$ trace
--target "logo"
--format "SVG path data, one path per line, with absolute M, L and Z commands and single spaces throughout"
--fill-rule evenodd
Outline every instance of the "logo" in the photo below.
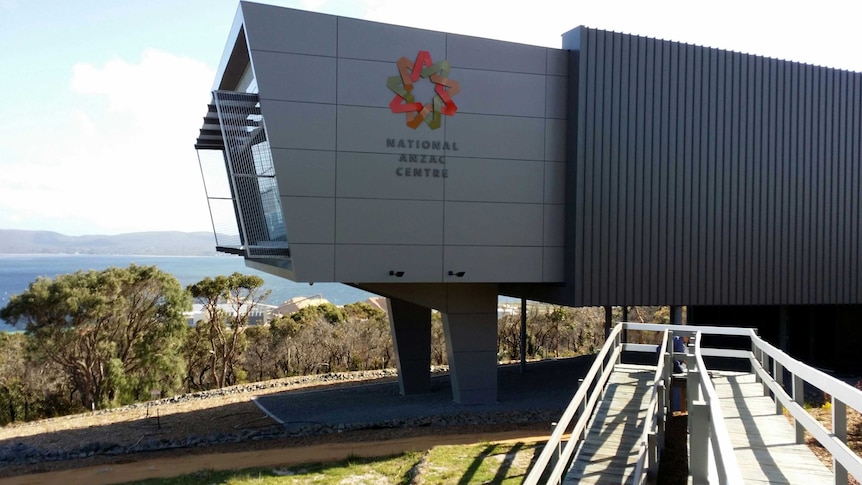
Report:
M 397 61 L 399 75 L 388 77 L 387 87 L 396 94 L 389 105 L 392 113 L 406 113 L 406 125 L 414 130 L 424 121 L 432 130 L 440 128 L 442 120 L 442 115 L 452 116 L 457 112 L 457 107 L 451 98 L 459 93 L 461 88 L 459 83 L 448 78 L 450 67 L 448 61 L 443 60 L 433 64 L 429 51 L 419 51 L 414 63 L 404 56 Z M 427 79 L 435 85 L 433 90 L 436 94 L 430 103 L 423 104 L 416 101 L 412 93 L 414 84 L 421 79 Z

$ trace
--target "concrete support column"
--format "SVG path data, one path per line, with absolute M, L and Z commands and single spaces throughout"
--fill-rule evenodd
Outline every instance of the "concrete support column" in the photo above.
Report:
M 422 393 L 430 391 L 431 379 L 430 367 L 431 361 L 431 309 L 402 300 L 390 297 L 387 301 L 391 332 L 393 341 L 401 395 Z
M 497 402 L 497 286 L 477 284 L 448 285 L 447 310 L 443 315 L 443 325 L 454 401 L 460 404 L 484 404 Z

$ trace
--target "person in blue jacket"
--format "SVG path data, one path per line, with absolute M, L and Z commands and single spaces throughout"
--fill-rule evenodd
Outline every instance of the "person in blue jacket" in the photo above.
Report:
M 690 339 L 687 337 L 674 336 L 672 343 L 672 348 L 674 353 L 686 353 L 686 345 Z M 680 360 L 673 360 L 673 368 L 672 372 L 675 374 L 686 372 L 687 368 L 685 363 Z M 658 346 L 657 345 L 656 351 L 657 357 L 659 353 L 662 347 Z
M 686 353 L 686 346 L 688 339 L 688 337 L 675 336 L 673 339 L 673 349 L 674 353 Z M 687 368 L 685 363 L 680 360 L 673 360 L 673 373 L 677 374 L 681 373 L 686 372 Z

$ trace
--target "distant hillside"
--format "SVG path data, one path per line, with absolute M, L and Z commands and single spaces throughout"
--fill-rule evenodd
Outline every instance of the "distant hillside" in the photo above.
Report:
M 111 236 L 103 235 L 67 236 L 56 232 L 0 229 L 0 254 L 103 254 L 110 255 L 117 254 L 140 255 L 176 255 L 203 256 L 216 254 L 214 235 L 209 232 L 190 232 L 168 231 L 129 233 Z

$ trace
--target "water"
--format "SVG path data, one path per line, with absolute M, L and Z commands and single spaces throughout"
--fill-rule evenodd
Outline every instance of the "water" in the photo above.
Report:
M 163 271 L 173 274 L 183 286 L 195 283 L 208 276 L 229 275 L 235 272 L 260 276 L 265 281 L 264 288 L 270 290 L 269 304 L 279 304 L 294 297 L 320 295 L 334 304 L 343 305 L 365 300 L 376 295 L 339 283 L 316 283 L 312 286 L 306 283 L 298 283 L 246 267 L 242 258 L 233 256 L 131 256 L 109 255 L 0 255 L 0 308 L 4 307 L 12 296 L 26 290 L 30 282 L 41 276 L 52 277 L 81 270 L 101 270 L 110 267 L 126 267 L 133 263 L 140 265 L 154 265 Z M 0 320 L 0 331 L 15 330 Z

